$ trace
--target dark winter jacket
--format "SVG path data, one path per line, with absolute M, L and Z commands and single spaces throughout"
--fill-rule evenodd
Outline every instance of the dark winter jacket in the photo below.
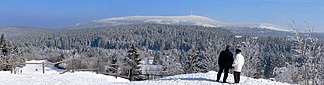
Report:
M 225 50 L 220 53 L 218 61 L 219 67 L 227 68 L 231 68 L 232 66 L 233 60 L 234 62 L 233 55 L 229 50 L 230 49 L 227 49 Z

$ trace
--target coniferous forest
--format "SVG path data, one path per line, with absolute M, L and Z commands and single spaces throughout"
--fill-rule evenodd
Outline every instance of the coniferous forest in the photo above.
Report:
M 100 63 L 87 61 L 72 62 L 60 63 L 58 66 L 65 69 L 78 68 L 93 68 L 98 66 L 101 72 L 112 71 L 106 68 L 113 67 L 109 64 L 119 64 L 120 66 L 114 70 L 123 73 L 123 69 L 131 67 L 137 68 L 132 70 L 134 74 L 141 74 L 139 63 L 146 63 L 162 67 L 158 74 L 171 75 L 202 72 L 213 71 L 218 71 L 218 66 L 217 64 L 219 53 L 224 50 L 226 45 L 232 45 L 231 51 L 234 52 L 234 49 L 238 48 L 242 49 L 242 53 L 245 58 L 242 75 L 255 78 L 264 78 L 266 79 L 273 78 L 278 81 L 291 83 L 309 81 L 315 82 L 324 81 L 324 59 L 323 55 L 324 43 L 311 33 L 302 34 L 299 32 L 295 32 L 288 36 L 284 37 L 260 36 L 244 34 L 238 34 L 231 31 L 224 27 L 209 27 L 189 25 L 176 25 L 154 24 L 134 24 L 130 25 L 121 25 L 79 29 L 58 29 L 52 30 L 40 29 L 36 29 L 32 32 L 16 32 L 22 29 L 14 29 L 11 27 L 4 27 L 0 28 L 6 30 L 10 29 L 15 31 L 8 32 L 1 35 L 0 48 L 1 62 L 8 62 L 38 59 L 46 59 L 52 62 L 68 60 L 73 57 L 77 57 L 85 59 L 98 59 Z M 8 70 L 8 65 L 1 65 L 1 70 Z

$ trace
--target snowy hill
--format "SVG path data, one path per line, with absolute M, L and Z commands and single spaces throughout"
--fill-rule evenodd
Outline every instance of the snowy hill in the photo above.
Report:
M 81 27 L 93 27 L 104 26 L 115 25 L 134 24 L 150 23 L 163 24 L 170 24 L 189 25 L 195 25 L 211 27 L 216 27 L 221 26 L 225 23 L 218 21 L 214 20 L 206 17 L 193 15 L 190 15 L 186 16 L 131 16 L 121 17 L 109 18 L 97 20 L 95 20 L 91 22 L 82 24 L 78 23 L 74 26 Z
M 276 25 L 268 23 L 264 23 L 260 24 L 256 27 L 267 29 L 275 30 L 280 31 L 284 31 L 289 32 L 292 30 L 283 29 L 285 28 L 277 25 Z
M 112 76 L 108 76 L 100 74 L 96 74 L 91 72 L 81 72 L 69 73 L 59 74 L 59 72 L 63 70 L 61 70 L 51 66 L 45 67 L 46 71 L 43 75 L 41 70 L 35 71 L 36 68 L 40 69 L 42 65 L 38 64 L 27 64 L 26 66 L 22 68 L 22 74 L 10 74 L 10 72 L 6 71 L 0 71 L 0 75 L 2 76 L 0 79 L 0 85 L 116 85 L 114 84 L 123 85 L 228 85 L 231 83 L 223 83 L 215 82 L 215 80 L 217 72 L 211 71 L 207 73 L 186 74 L 167 77 L 159 79 L 154 80 L 138 81 L 133 81 L 131 82 L 126 79 L 120 78 L 118 77 L 117 79 Z M 246 85 L 290 85 L 286 83 L 281 83 L 263 79 L 256 79 L 245 77 L 241 77 L 241 83 L 239 84 Z M 233 82 L 233 76 L 230 74 L 228 78 L 228 82 Z M 43 61 L 28 61 L 34 63 L 45 62 L 49 63 L 51 62 Z
M 179 75 L 167 77 L 155 80 L 142 81 L 134 82 L 132 82 L 136 84 L 149 85 L 157 85 L 155 84 L 162 85 L 228 85 L 233 84 L 234 79 L 232 74 L 229 74 L 227 81 L 230 83 L 222 83 L 214 81 L 216 80 L 216 78 L 217 72 L 213 71 L 209 71 L 211 72 L 204 73 L 186 74 Z M 291 84 L 277 82 L 263 79 L 257 79 L 241 76 L 241 79 L 240 84 L 243 85 L 289 85 Z M 222 81 L 222 76 L 221 79 Z
M 267 23 L 264 23 L 260 24 L 247 24 L 231 25 L 225 27 L 225 28 L 238 35 L 246 35 L 255 36 L 260 37 L 258 36 L 269 37 L 284 37 L 282 38 L 289 36 L 293 34 L 291 30 L 288 30 L 284 28 L 286 27 L 282 27 L 280 26 Z
M 134 24 L 151 23 L 162 24 L 166 24 L 185 25 L 195 25 L 211 27 L 236 27 L 255 28 L 266 29 L 270 30 L 283 31 L 288 31 L 290 30 L 286 30 L 284 27 L 268 23 L 254 24 L 243 24 L 227 23 L 220 21 L 215 20 L 207 17 L 195 15 L 188 15 L 186 16 L 136 16 L 116 17 L 110 18 L 95 20 L 94 21 L 87 23 L 79 23 L 75 24 L 75 28 L 81 27 L 82 28 L 87 27 L 85 28 L 95 27 L 108 26 L 115 25 Z
M 235 27 L 252 28 L 264 29 L 269 30 L 280 31 L 287 32 L 291 32 L 291 30 L 289 30 L 284 27 L 277 25 L 276 25 L 269 23 L 262 23 L 260 24 L 235 24 L 229 25 L 227 26 Z

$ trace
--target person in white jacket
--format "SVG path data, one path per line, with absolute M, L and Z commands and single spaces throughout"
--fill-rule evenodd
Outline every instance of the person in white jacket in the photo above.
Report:
M 244 63 L 244 58 L 241 53 L 241 50 L 240 49 L 236 49 L 235 53 L 236 51 L 236 57 L 235 55 L 234 61 L 232 65 L 234 68 L 234 83 L 239 83 L 240 79 L 240 75 L 242 68 L 242 67 Z

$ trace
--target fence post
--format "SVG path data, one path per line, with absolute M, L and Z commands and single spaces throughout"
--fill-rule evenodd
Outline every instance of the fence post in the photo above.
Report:
M 12 63 L 8 65 L 11 65 L 10 68 L 11 73 L 13 73 L 13 65 L 15 64 Z
M 74 73 L 73 69 L 74 65 L 73 67 L 74 61 L 73 63 L 74 58 L 73 56 L 72 60 L 71 58 L 69 62 L 71 63 L 71 67 L 67 69 L 69 70 L 67 71 L 72 71 L 70 72 Z
M 14 74 L 16 74 L 16 63 L 14 63 L 13 65 L 13 69 L 12 67 Z
M 98 57 L 97 62 L 97 72 L 96 72 L 98 75 L 99 71 L 99 62 L 100 62 Z
M 117 80 L 118 74 L 119 76 L 118 71 L 119 65 L 115 65 L 115 69 L 114 67 L 115 71 L 116 74 L 115 77 Z
M 45 65 L 44 64 L 46 63 L 42 62 L 42 64 L 43 74 L 45 74 Z
M 133 77 L 132 79 L 133 75 L 132 70 L 131 68 L 129 71 L 129 80 L 132 81 L 133 81 Z

